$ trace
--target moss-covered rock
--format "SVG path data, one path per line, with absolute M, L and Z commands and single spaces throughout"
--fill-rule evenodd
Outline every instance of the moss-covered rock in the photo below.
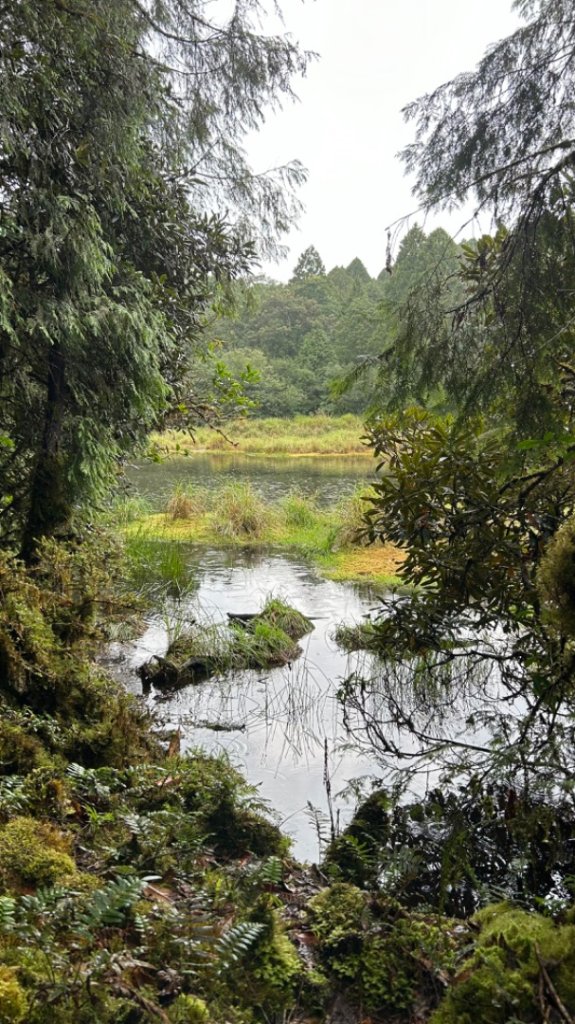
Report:
M 70 842 L 59 831 L 49 824 L 26 817 L 17 817 L 0 827 L 0 882 L 4 890 L 18 889 L 31 886 L 38 887 L 54 884 L 76 874 L 76 865 L 69 852 Z

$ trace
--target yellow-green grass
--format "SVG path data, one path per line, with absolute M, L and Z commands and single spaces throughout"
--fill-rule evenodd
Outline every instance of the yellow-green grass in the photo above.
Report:
M 122 524 L 130 545 L 139 548 L 143 542 L 184 543 L 220 547 L 269 547 L 300 552 L 316 564 L 326 576 L 338 580 L 353 580 L 395 585 L 401 583 L 398 574 L 404 555 L 390 544 L 376 544 L 365 546 L 354 540 L 352 525 L 361 526 L 361 499 L 356 492 L 343 499 L 335 508 L 328 510 L 319 509 L 311 500 L 294 492 L 276 504 L 267 504 L 246 484 L 233 484 L 211 493 L 201 492 L 206 506 L 198 510 L 198 501 L 190 501 L 189 514 L 178 514 L 187 511 L 179 493 L 175 516 L 174 501 L 169 499 L 166 513 L 149 514 Z
M 317 456 L 330 455 L 367 456 L 372 457 L 372 450 L 364 443 L 365 427 L 361 418 L 351 413 L 336 417 L 321 415 L 303 415 L 288 419 L 273 418 L 259 419 L 237 419 L 226 424 L 223 434 L 209 427 L 200 427 L 191 435 L 185 431 L 171 430 L 152 434 L 150 438 L 151 447 L 167 457 L 189 455 L 200 452 L 225 453 L 236 453 L 250 455 Z

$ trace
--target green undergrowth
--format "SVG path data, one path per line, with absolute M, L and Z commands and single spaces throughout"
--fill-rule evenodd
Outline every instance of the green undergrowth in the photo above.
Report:
M 454 892 L 459 877 L 449 871 L 436 814 L 450 811 L 438 793 L 412 817 L 387 798 L 362 809 L 362 818 L 320 873 L 302 868 L 289 858 L 289 842 L 273 821 L 264 802 L 227 759 L 192 750 L 186 757 L 167 756 L 148 715 L 93 661 L 111 625 L 128 614 L 121 555 L 105 535 L 92 530 L 72 542 L 43 544 L 32 567 L 4 554 L 0 563 L 0 1024 L 266 1024 L 283 1020 L 328 1021 L 344 1006 L 356 1020 L 475 1024 L 564 1020 L 575 1012 L 575 923 L 563 900 L 560 920 L 508 905 L 484 908 L 469 925 L 431 907 L 433 890 Z M 543 865 L 540 886 L 557 877 L 558 851 L 570 831 L 568 811 L 541 805 L 536 812 Z M 295 642 L 309 623 L 275 598 L 266 604 L 267 625 Z M 498 847 L 502 847 L 501 814 L 493 794 L 484 794 L 483 818 L 492 820 Z M 480 870 L 493 870 L 479 845 L 472 883 L 476 887 Z M 518 860 L 516 833 L 504 851 L 508 872 Z M 396 838 L 395 862 L 377 858 L 377 849 Z M 454 849 L 461 836 L 461 815 L 453 808 Z M 410 839 L 419 860 L 408 861 Z M 469 814 L 477 815 L 479 793 Z
M 246 418 L 233 420 L 220 432 L 207 427 L 199 427 L 192 435 L 183 431 L 171 430 L 152 434 L 150 440 L 151 450 L 165 456 L 182 456 L 204 451 L 227 453 L 233 452 L 262 455 L 308 456 L 329 454 L 363 456 L 373 454 L 364 442 L 365 427 L 361 417 L 349 414 L 334 417 L 319 415 L 301 415 L 290 419 L 270 418 L 254 419 Z
M 478 930 L 473 953 L 461 963 L 453 984 L 439 1008 L 430 1018 L 430 1024 L 507 1024 L 511 1021 L 520 1021 L 524 1024 L 537 1024 L 541 1021 L 571 1021 L 575 1012 L 575 925 L 570 922 L 558 925 L 547 917 L 504 904 L 486 907 L 475 916 L 473 923 Z
M 429 1009 L 439 1004 L 447 983 L 455 971 L 458 950 L 463 944 L 465 932 L 448 918 L 407 912 L 398 904 L 386 898 L 371 895 L 351 885 L 338 882 L 312 898 L 309 908 L 310 926 L 317 942 L 319 962 L 336 990 L 344 990 L 351 1001 L 378 1019 L 393 1013 L 394 1018 L 411 1020 L 418 1007 Z
M 45 541 L 32 568 L 7 553 L 0 554 L 0 775 L 75 760 L 91 766 L 102 764 L 123 764 L 128 757 L 139 762 L 155 749 L 147 713 L 97 666 L 94 659 L 114 618 L 125 622 L 135 611 L 127 602 L 122 578 L 122 555 L 108 534 L 93 530 L 78 542 L 68 544 Z
M 130 559 L 134 566 L 135 580 L 145 579 L 145 564 L 164 567 L 158 577 L 169 580 L 169 564 L 174 561 L 174 585 L 178 586 L 186 577 L 184 556 L 177 548 L 183 543 L 220 547 L 270 547 L 287 551 L 296 551 L 313 561 L 327 575 L 338 579 L 365 580 L 390 585 L 400 584 L 399 571 L 403 556 L 390 545 L 364 545 L 365 525 L 362 514 L 369 506 L 370 488 L 363 487 L 344 497 L 331 509 L 320 508 L 313 498 L 294 491 L 275 503 L 266 503 L 249 484 L 236 482 L 224 485 L 216 490 L 178 486 L 167 501 L 164 513 L 127 515 L 122 502 L 118 507 L 116 522 L 123 529 Z

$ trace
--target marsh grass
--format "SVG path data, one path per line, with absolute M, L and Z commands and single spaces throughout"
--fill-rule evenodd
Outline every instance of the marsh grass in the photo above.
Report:
M 252 629 L 245 629 L 240 626 L 232 626 L 233 639 L 232 641 L 234 668 L 251 668 L 262 669 L 284 665 L 293 661 L 301 654 L 301 649 L 295 640 L 280 628 L 262 619 L 256 623 Z
M 232 538 L 260 539 L 271 524 L 275 510 L 264 502 L 248 482 L 233 482 L 226 485 L 212 496 L 212 525 L 215 535 Z
M 115 500 L 109 512 L 105 518 L 113 521 L 114 525 L 122 527 L 139 520 L 152 513 L 153 508 L 149 500 L 143 496 L 139 495 L 124 495 Z
M 372 487 L 360 486 L 340 501 L 336 509 L 336 515 L 338 520 L 337 543 L 339 547 L 362 546 L 367 545 L 365 513 L 371 508 L 370 499 L 374 497 L 376 492 Z
M 318 508 L 315 499 L 305 495 L 295 489 L 294 489 L 280 501 L 280 509 L 283 516 L 288 527 L 309 528 L 316 525 L 322 514 Z
M 377 630 L 373 623 L 368 622 L 351 625 L 343 624 L 338 625 L 334 631 L 333 638 L 338 647 L 349 653 L 361 651 L 376 653 L 381 649 L 381 639 Z
M 185 548 L 177 540 L 150 535 L 140 523 L 134 530 L 126 533 L 125 550 L 129 569 L 128 580 L 131 586 L 144 597 L 166 593 L 176 598 L 196 588 L 195 571 L 187 561 Z
M 197 429 L 192 437 L 186 432 L 173 430 L 152 434 L 150 440 L 151 447 L 165 456 L 191 455 L 196 451 L 227 452 L 266 455 L 324 455 L 331 454 L 372 456 L 372 452 L 362 440 L 365 430 L 362 418 L 351 414 L 334 417 L 319 414 L 297 416 L 291 419 L 270 418 L 260 419 L 237 419 L 226 424 L 225 435 L 207 427 Z
M 206 488 L 193 487 L 179 481 L 175 486 L 165 505 L 165 514 L 173 520 L 181 519 L 186 520 L 203 515 L 209 507 L 210 495 Z
M 271 596 L 267 599 L 259 618 L 273 627 L 279 628 L 293 640 L 299 640 L 314 628 L 311 620 L 279 598 Z
M 360 532 L 366 528 L 362 516 L 369 507 L 371 488 L 361 487 L 340 501 L 336 507 L 328 510 L 318 508 L 314 499 L 294 491 L 275 504 L 265 502 L 249 482 L 230 482 L 217 490 L 197 489 L 183 494 L 194 502 L 192 515 L 183 514 L 181 488 L 176 488 L 175 494 L 168 499 L 166 508 L 171 508 L 172 497 L 180 508 L 179 513 L 150 514 L 124 524 L 129 556 L 136 558 L 136 575 L 144 586 L 147 577 L 154 576 L 158 565 L 160 582 L 169 580 L 170 563 L 173 563 L 175 593 L 188 583 L 186 567 L 172 548 L 186 542 L 221 547 L 259 547 L 266 546 L 295 551 L 316 562 L 327 575 L 339 580 L 367 580 L 388 585 L 401 583 L 398 573 L 404 555 L 391 545 L 366 546 Z M 146 567 L 146 540 L 152 542 L 149 551 L 152 561 Z M 156 551 L 155 545 L 168 545 Z

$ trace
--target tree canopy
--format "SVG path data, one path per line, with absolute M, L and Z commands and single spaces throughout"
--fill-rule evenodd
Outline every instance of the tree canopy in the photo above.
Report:
M 368 730 L 385 757 L 434 758 L 450 772 L 464 772 L 478 780 L 513 780 L 520 769 L 525 792 L 542 791 L 551 799 L 554 785 L 566 784 L 572 770 L 574 697 L 572 591 L 575 494 L 573 416 L 573 327 L 575 316 L 573 209 L 574 119 L 570 101 L 575 65 L 575 41 L 571 5 L 550 0 L 517 4 L 526 22 L 515 34 L 491 47 L 475 72 L 462 75 L 406 108 L 416 127 L 416 140 L 404 153 L 407 168 L 416 174 L 416 192 L 427 209 L 456 205 L 475 195 L 477 209 L 493 216 L 494 233 L 463 244 L 446 274 L 425 272 L 397 297 L 395 332 L 382 356 L 382 378 L 389 382 L 371 426 L 374 448 L 386 470 L 368 516 L 370 538 L 392 540 L 407 550 L 403 579 L 417 588 L 412 600 L 387 605 L 375 628 L 388 669 L 384 683 L 351 681 L 344 696 L 363 712 Z M 411 733 L 413 743 L 407 754 L 388 739 L 390 721 Z M 453 415 L 446 418 L 428 411 L 436 389 L 443 389 Z M 458 715 L 459 735 L 447 735 L 441 723 L 447 705 Z M 412 231 L 405 238 L 395 264 L 419 241 Z M 429 408 L 404 411 L 410 394 Z M 394 404 L 403 411 L 388 414 Z
M 240 146 L 244 133 L 261 123 L 266 107 L 291 94 L 292 77 L 304 71 L 307 59 L 287 37 L 268 37 L 257 31 L 258 2 L 237 4 L 228 19 L 217 21 L 205 1 L 152 3 L 135 1 L 26 0 L 0 4 L 2 47 L 0 74 L 3 114 L 0 130 L 0 399 L 4 413 L 0 469 L 5 488 L 0 528 L 28 557 L 37 539 L 67 523 L 73 504 L 100 491 L 122 453 L 133 447 L 173 400 L 193 403 L 188 372 L 202 314 L 228 282 L 253 266 L 259 248 L 269 246 L 294 215 L 288 186 L 301 181 L 303 170 L 296 163 L 272 179 L 251 173 Z

